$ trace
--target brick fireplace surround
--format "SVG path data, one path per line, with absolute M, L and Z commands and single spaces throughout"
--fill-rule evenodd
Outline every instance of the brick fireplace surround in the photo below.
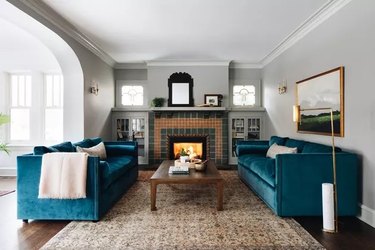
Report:
M 149 130 L 150 134 L 149 141 L 149 160 L 150 164 L 157 164 L 168 158 L 168 153 L 167 136 L 174 136 L 183 135 L 188 136 L 208 136 L 209 152 L 208 158 L 215 160 L 215 162 L 218 166 L 227 165 L 228 163 L 228 118 L 227 113 L 218 111 L 206 113 L 208 112 L 193 111 L 189 112 L 173 111 L 175 112 L 169 112 L 151 113 L 149 117 Z

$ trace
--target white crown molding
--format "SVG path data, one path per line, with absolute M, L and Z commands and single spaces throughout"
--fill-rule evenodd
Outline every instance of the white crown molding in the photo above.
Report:
M 116 63 L 114 67 L 116 69 L 147 69 L 147 65 L 146 62 L 142 61 L 143 62 L 139 62 L 123 63 Z
M 262 68 L 262 64 L 258 63 L 254 63 L 241 61 L 232 61 L 229 66 L 229 68 L 247 69 L 260 69 Z
M 57 13 L 51 8 L 42 1 L 36 0 L 21 0 L 22 3 L 34 11 L 39 15 L 48 21 L 66 34 L 68 35 L 100 58 L 107 64 L 112 67 L 116 64 L 116 61 L 104 51 L 94 42 L 70 23 Z
M 158 61 L 154 60 L 156 61 L 146 61 L 147 65 L 147 67 L 158 66 L 224 66 L 229 67 L 229 65 L 230 61 L 199 61 L 179 60 L 162 60 Z
M 343 7 L 353 0 L 333 0 L 328 2 L 318 10 L 289 35 L 280 43 L 266 56 L 259 62 L 263 67 L 272 61 L 297 42 L 322 23 L 333 15 Z

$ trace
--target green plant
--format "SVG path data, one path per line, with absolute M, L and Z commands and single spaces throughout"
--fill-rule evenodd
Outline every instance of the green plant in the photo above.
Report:
M 4 115 L 0 113 L 0 126 L 2 125 L 10 122 L 10 117 L 8 115 Z M 9 154 L 9 150 L 7 146 L 8 145 L 4 143 L 0 143 L 0 152 L 3 151 L 8 154 Z
M 156 97 L 152 100 L 151 105 L 153 107 L 162 107 L 164 103 L 165 99 L 164 98 Z
M 180 156 L 188 156 L 188 155 L 184 148 L 182 148 L 180 152 Z

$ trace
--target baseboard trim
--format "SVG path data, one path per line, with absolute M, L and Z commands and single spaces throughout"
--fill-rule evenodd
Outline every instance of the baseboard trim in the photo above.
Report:
M 12 168 L 0 168 L 0 176 L 16 176 L 17 174 L 17 173 L 16 169 Z
M 362 204 L 359 204 L 360 215 L 357 216 L 359 219 L 366 223 L 375 228 L 375 210 L 368 207 Z

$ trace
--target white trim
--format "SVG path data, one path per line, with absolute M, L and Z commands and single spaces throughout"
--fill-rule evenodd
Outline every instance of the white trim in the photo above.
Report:
M 266 56 L 259 62 L 263 67 L 271 62 L 285 51 L 296 43 L 300 40 L 315 28 L 325 21 L 333 15 L 352 0 L 332 0 L 327 3 L 320 8 L 311 16 L 305 21 L 296 29 L 290 34 L 280 43 Z
M 147 69 L 147 67 L 146 62 L 142 61 L 142 62 L 123 63 L 116 63 L 114 67 L 116 69 Z
M 97 56 L 110 66 L 112 67 L 115 65 L 116 61 L 103 50 L 92 40 L 66 20 L 55 11 L 43 2 L 44 1 L 35 0 L 22 0 L 22 3 L 34 11 L 39 15 L 44 18 L 55 26 L 78 42 Z
M 375 228 L 375 210 L 368 207 L 362 204 L 359 204 L 360 211 L 360 215 L 357 216 L 359 219 L 366 223 Z
M 192 61 L 174 60 L 164 60 L 160 61 L 147 61 L 147 67 L 158 66 L 224 66 L 229 67 L 229 65 L 230 61 Z
M 0 168 L 0 176 L 17 176 L 17 170 L 18 169 L 9 167 L 7 168 Z
M 262 64 L 258 63 L 247 62 L 241 61 L 232 61 L 229 66 L 229 68 L 248 69 L 260 69 L 262 68 Z

